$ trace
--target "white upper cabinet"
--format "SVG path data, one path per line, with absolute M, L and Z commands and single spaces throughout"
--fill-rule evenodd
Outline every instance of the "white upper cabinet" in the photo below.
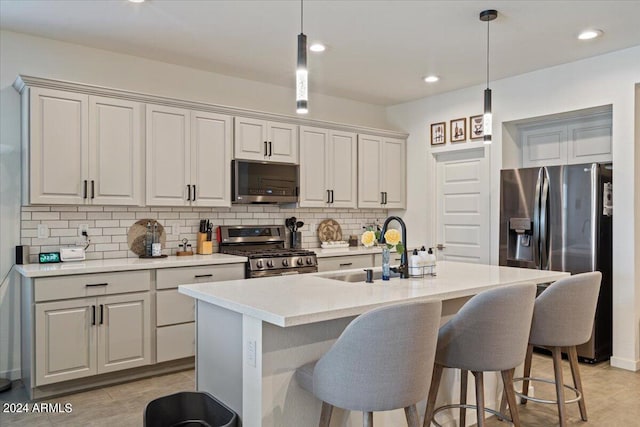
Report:
M 335 131 L 320 128 L 301 126 L 300 131 L 300 207 L 324 207 L 355 208 L 357 204 L 357 142 L 355 133 Z
M 66 204 L 141 205 L 142 170 L 141 161 L 142 139 L 142 121 L 140 104 L 135 102 L 48 89 L 31 88 L 29 129 L 30 135 L 30 180 L 29 203 Z
M 84 204 L 88 197 L 89 164 L 88 107 L 89 99 L 87 95 L 42 88 L 31 88 L 29 107 L 29 203 L 36 204 Z
M 142 111 L 140 103 L 124 100 L 94 96 L 89 96 L 89 174 L 90 198 L 94 204 L 113 205 L 142 205 L 143 156 L 142 131 Z
M 522 147 L 522 159 L 523 167 L 531 167 L 575 164 L 595 162 L 612 162 L 612 126 L 611 113 L 574 118 L 562 121 L 555 121 L 551 123 L 540 123 L 521 127 L 520 132 L 520 139 Z
M 405 140 L 366 135 L 360 134 L 358 138 L 358 208 L 383 208 L 404 209 L 406 205 L 406 144 Z
M 147 104 L 147 204 L 163 206 L 230 206 L 231 117 L 225 115 Z
M 235 117 L 235 140 L 234 158 L 239 159 L 280 162 L 298 164 L 298 148 L 297 125 L 262 120 L 249 118 Z

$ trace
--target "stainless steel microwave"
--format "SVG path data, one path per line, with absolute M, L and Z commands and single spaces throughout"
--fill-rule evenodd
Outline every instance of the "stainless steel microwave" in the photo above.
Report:
M 232 203 L 294 203 L 298 201 L 298 186 L 299 166 L 292 164 L 242 160 L 241 160 L 232 160 Z

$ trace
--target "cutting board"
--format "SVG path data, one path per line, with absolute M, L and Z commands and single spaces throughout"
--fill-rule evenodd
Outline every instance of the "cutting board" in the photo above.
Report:
M 342 232 L 340 224 L 336 221 L 332 219 L 328 219 L 321 222 L 318 226 L 317 232 L 318 238 L 320 242 L 337 241 L 342 241 Z

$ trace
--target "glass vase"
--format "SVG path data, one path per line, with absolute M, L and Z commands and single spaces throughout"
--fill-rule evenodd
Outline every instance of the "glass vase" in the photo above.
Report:
M 389 280 L 390 278 L 390 251 L 387 247 L 383 247 L 382 252 L 382 280 Z

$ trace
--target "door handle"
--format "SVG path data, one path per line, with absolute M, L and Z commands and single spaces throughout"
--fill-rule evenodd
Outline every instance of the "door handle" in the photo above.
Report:
M 269 157 L 273 156 L 272 155 L 272 143 L 273 142 L 269 141 Z
M 96 316 L 95 305 L 93 305 L 91 306 L 92 312 L 92 319 L 91 324 L 92 326 L 96 324 Z
M 86 199 L 87 199 L 87 180 L 84 180 L 83 183 L 83 198 Z
M 264 156 L 266 157 L 268 154 L 268 148 L 267 146 L 268 142 L 266 141 L 264 141 Z
M 95 197 L 95 181 L 93 180 L 91 180 L 91 199 L 94 199 Z
M 197 196 L 195 195 L 197 194 L 196 191 L 196 185 L 193 185 L 193 200 L 191 201 L 196 201 Z
M 187 186 L 187 199 L 185 200 L 190 201 L 191 199 L 191 187 L 188 183 Z
M 99 324 L 102 325 L 104 320 L 103 304 L 100 304 L 100 320 Z
M 447 247 L 442 244 L 440 243 L 436 245 L 436 249 L 440 251 L 446 248 Z

